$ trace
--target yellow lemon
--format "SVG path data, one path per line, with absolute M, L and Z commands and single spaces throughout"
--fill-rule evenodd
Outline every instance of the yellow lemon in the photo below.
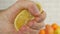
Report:
M 17 16 L 15 19 L 14 24 L 15 27 L 17 31 L 24 25 L 28 22 L 28 20 L 32 19 L 34 17 L 27 11 L 29 10 L 22 10 Z M 38 2 L 37 4 L 38 9 L 39 7 L 40 12 L 42 12 L 42 9 L 40 4 Z

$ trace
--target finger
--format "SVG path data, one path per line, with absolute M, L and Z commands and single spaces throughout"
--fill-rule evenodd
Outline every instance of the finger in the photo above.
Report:
M 21 32 L 23 34 L 36 34 L 36 31 L 28 27 L 28 26 L 25 25 L 21 27 L 19 31 L 19 34 Z
M 45 20 L 46 16 L 46 14 L 43 10 L 41 14 L 39 17 L 35 17 L 34 21 L 35 20 L 38 24 L 39 23 Z
M 28 9 L 30 13 L 34 16 L 40 16 L 40 12 L 36 5 L 32 4 L 34 5 L 31 5 Z
M 29 27 L 25 25 L 23 25 L 20 29 L 19 31 L 24 32 L 22 33 L 27 32 L 29 31 Z
M 28 30 L 28 28 L 25 24 L 24 26 L 22 26 L 18 32 L 18 33 L 22 34 L 26 34 Z
M 43 26 L 44 28 L 44 22 L 36 23 L 38 22 L 32 20 L 28 22 L 30 23 L 27 24 L 27 26 L 34 30 L 38 30 L 42 28 Z

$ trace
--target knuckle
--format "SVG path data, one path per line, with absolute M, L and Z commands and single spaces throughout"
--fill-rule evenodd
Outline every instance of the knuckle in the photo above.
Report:
M 29 4 L 28 4 L 30 7 L 35 5 L 34 4 L 33 2 L 29 2 Z

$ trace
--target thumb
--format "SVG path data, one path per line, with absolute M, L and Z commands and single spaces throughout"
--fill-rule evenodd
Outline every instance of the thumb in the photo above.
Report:
M 13 22 L 14 19 L 18 13 L 22 10 L 21 3 L 20 3 L 17 1 L 16 3 L 9 7 L 1 13 L 6 16 L 7 16 L 7 17 L 11 23 L 12 22 Z

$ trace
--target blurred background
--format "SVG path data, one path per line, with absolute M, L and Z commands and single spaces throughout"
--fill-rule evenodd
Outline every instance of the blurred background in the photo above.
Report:
M 33 0 L 31 1 L 38 2 L 42 5 L 42 7 L 46 13 L 47 15 L 46 19 L 45 20 L 46 25 L 48 22 L 48 24 L 57 23 L 59 26 L 60 24 L 60 0 Z M 0 0 L 0 10 L 6 9 L 7 8 L 16 2 L 16 0 Z

